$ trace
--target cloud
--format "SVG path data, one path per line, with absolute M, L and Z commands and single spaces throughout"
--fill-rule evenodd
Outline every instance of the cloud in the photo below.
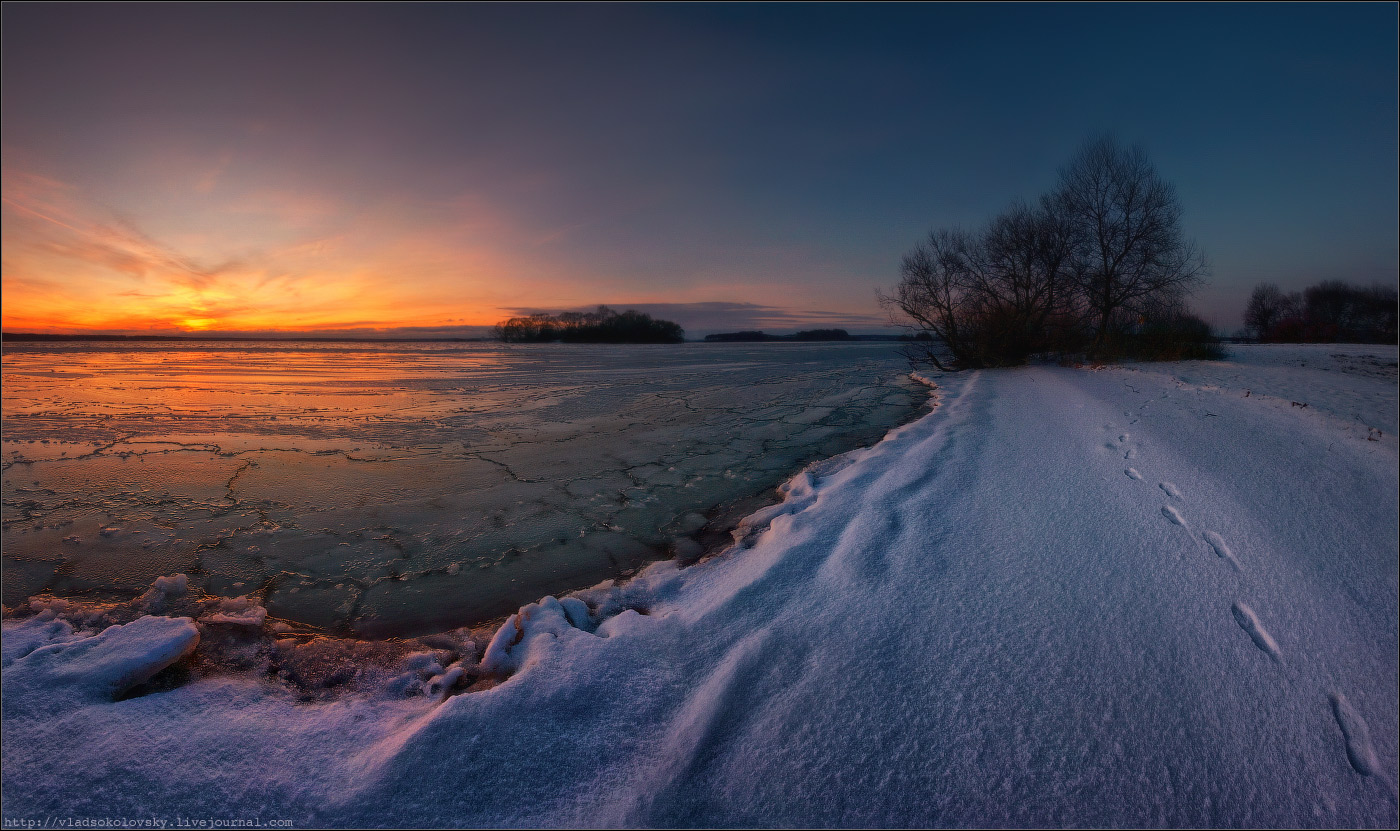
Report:
M 346 261 L 361 252 L 336 252 L 337 235 L 295 235 L 290 242 L 246 246 L 239 256 L 229 256 L 227 238 L 209 237 L 200 257 L 148 234 L 133 220 L 97 206 L 77 187 L 47 177 L 7 170 L 4 195 L 5 291 L 4 325 L 46 330 L 186 328 L 314 328 L 324 325 L 349 325 L 373 312 L 393 314 L 395 289 L 378 278 L 372 262 Z M 286 226 L 331 210 L 324 202 L 275 191 L 256 200 Z
M 196 181 L 194 189 L 199 193 L 211 193 L 217 187 L 220 180 L 231 164 L 233 160 L 232 154 L 226 151 L 221 153 L 214 165 L 201 173 Z
M 660 279 L 652 262 L 590 230 L 592 217 L 579 221 L 528 212 L 514 197 L 543 185 L 533 180 L 508 187 L 455 190 L 450 198 L 426 199 L 393 190 L 370 200 L 352 199 L 336 190 L 309 186 L 290 175 L 275 183 L 221 159 L 212 193 L 192 194 L 190 170 L 170 182 L 138 184 L 134 192 L 119 190 L 120 213 L 83 188 L 45 176 L 7 170 L 4 197 L 4 326 L 11 331 L 234 331 L 399 331 L 405 336 L 472 337 L 511 315 L 576 308 L 593 297 L 635 297 L 657 302 L 609 303 L 619 309 L 634 308 L 681 324 L 690 336 L 744 329 L 784 332 L 807 328 L 843 328 L 855 332 L 891 331 L 883 315 L 788 306 L 785 298 L 808 296 L 813 306 L 832 303 L 817 293 L 835 280 L 811 281 L 816 270 L 788 248 L 768 253 L 725 249 L 733 263 L 712 263 L 702 268 L 669 259 Z M 772 282 L 757 283 L 746 275 L 789 273 L 802 270 L 801 295 Z M 596 256 L 594 237 L 609 242 L 608 255 Z M 715 296 L 758 300 L 704 301 Z

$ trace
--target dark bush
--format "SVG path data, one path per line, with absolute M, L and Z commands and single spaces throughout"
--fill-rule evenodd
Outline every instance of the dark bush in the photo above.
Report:
M 794 341 L 838 341 L 848 340 L 852 339 L 846 329 L 815 329 L 798 331 L 790 337 Z
M 1225 358 L 1223 349 L 1211 331 L 1210 324 L 1196 316 L 1181 311 L 1143 322 L 1123 339 L 1122 351 L 1125 356 L 1147 361 L 1218 360 Z
M 1261 342 L 1308 342 L 1397 343 L 1397 289 L 1379 285 L 1359 289 L 1341 281 L 1325 281 L 1300 292 L 1285 294 L 1273 283 L 1261 283 L 1255 288 L 1246 307 L 1245 325 Z

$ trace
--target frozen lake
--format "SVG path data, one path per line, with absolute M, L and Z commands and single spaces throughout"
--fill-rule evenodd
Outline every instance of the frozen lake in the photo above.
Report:
M 803 464 L 873 442 L 921 409 L 927 391 L 910 380 L 896 344 L 687 344 L 676 346 L 170 342 L 5 344 L 3 416 L 4 604 L 13 605 L 38 592 L 124 600 L 145 590 L 155 577 L 182 571 L 210 595 L 261 597 L 272 616 L 334 632 L 371 636 L 418 634 L 497 618 L 539 597 L 630 574 L 647 560 L 695 556 Z

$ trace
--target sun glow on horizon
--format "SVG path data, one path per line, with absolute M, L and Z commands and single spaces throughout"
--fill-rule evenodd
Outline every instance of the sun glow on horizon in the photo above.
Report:
M 376 210 L 356 209 L 314 190 L 299 193 L 282 181 L 276 189 L 233 182 L 227 157 L 219 157 L 210 171 L 196 166 L 134 194 L 96 194 L 57 178 L 6 165 L 0 217 L 4 246 L 2 328 L 10 333 L 171 335 L 227 333 L 240 336 L 334 333 L 350 336 L 482 336 L 491 326 L 530 310 L 562 311 L 597 306 L 655 305 L 694 315 L 699 329 L 750 328 L 763 319 L 771 329 L 837 325 L 885 326 L 883 314 L 791 311 L 786 302 L 806 292 L 775 277 L 760 286 L 747 275 L 753 271 L 773 275 L 783 266 L 811 275 L 813 269 L 791 251 L 771 247 L 766 252 L 778 266 L 709 267 L 698 272 L 690 286 L 656 282 L 640 292 L 634 280 L 596 272 L 559 245 L 584 230 L 586 223 L 544 230 L 472 193 L 437 201 L 405 197 L 377 202 Z M 107 207 L 122 198 L 147 210 L 120 211 Z M 743 302 L 715 302 L 715 296 L 742 298 Z
M 0 323 L 6 331 L 79 334 L 85 332 L 265 332 L 490 326 L 507 317 L 521 299 L 508 293 L 514 263 L 507 257 L 414 216 L 374 216 L 334 210 L 330 199 L 279 194 L 226 200 L 203 210 L 208 226 L 223 232 L 178 233 L 190 224 L 185 216 L 177 231 L 162 236 L 181 240 L 179 246 L 162 241 L 127 218 L 105 218 L 79 188 L 46 176 L 6 170 L 3 206 L 3 306 Z M 209 190 L 207 175 L 190 191 L 203 199 Z M 494 236 L 507 236 L 499 219 L 488 224 Z

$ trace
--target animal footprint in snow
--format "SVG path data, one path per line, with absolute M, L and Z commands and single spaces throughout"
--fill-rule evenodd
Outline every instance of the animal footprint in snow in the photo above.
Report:
M 1161 482 L 1159 486 L 1167 495 L 1174 499 L 1180 500 L 1183 499 L 1182 494 L 1175 485 L 1169 482 Z
M 1231 609 L 1238 624 L 1250 637 L 1258 648 L 1266 653 L 1277 663 L 1283 663 L 1282 655 L 1276 643 L 1268 632 L 1263 627 L 1254 611 L 1242 603 L 1235 603 Z
M 1125 469 L 1125 475 L 1135 480 L 1142 480 L 1142 475 L 1135 469 L 1131 467 Z
M 1185 520 L 1177 509 L 1168 505 L 1161 509 L 1162 514 L 1170 521 L 1182 527 L 1188 527 Z
M 1342 694 L 1334 693 L 1329 696 L 1332 706 L 1334 716 L 1343 734 L 1348 758 L 1355 770 L 1363 775 L 1370 775 L 1376 772 L 1379 765 L 1370 737 L 1367 723 Z
M 1208 531 L 1203 534 L 1203 538 L 1212 548 L 1218 556 L 1228 561 L 1237 571 L 1242 570 L 1240 564 L 1235 558 L 1231 550 L 1223 539 L 1218 533 L 1212 531 Z
M 1119 438 L 1119 442 L 1122 443 L 1127 442 L 1130 438 L 1130 434 L 1125 432 Z
M 1125 459 L 1132 459 L 1136 458 L 1136 448 L 1131 448 L 1127 450 L 1124 456 Z

